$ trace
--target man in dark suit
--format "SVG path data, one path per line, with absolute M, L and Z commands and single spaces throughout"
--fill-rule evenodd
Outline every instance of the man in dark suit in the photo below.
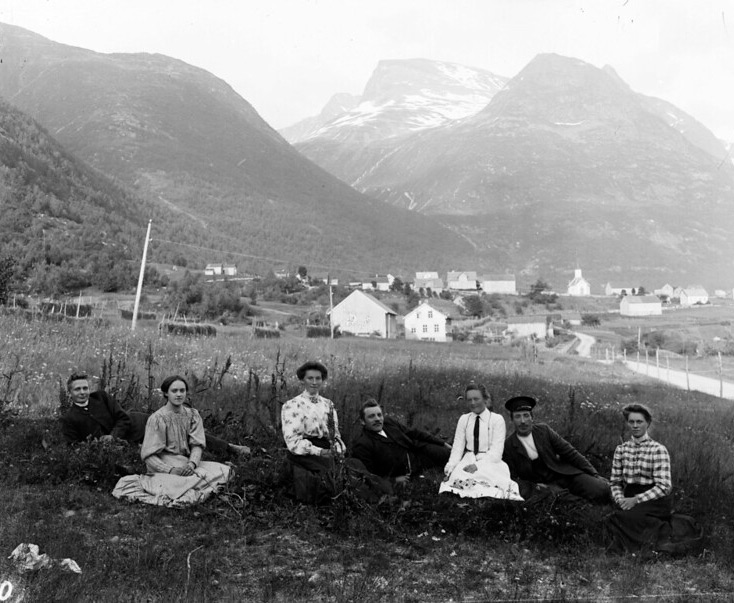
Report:
M 427 468 L 438 466 L 444 467 L 449 458 L 452 447 L 439 438 L 419 429 L 410 428 L 389 417 L 384 417 L 380 406 L 373 398 L 363 404 L 360 414 L 363 431 L 352 445 L 352 456 L 362 461 L 370 472 L 381 477 L 394 479 L 396 483 L 404 484 L 408 482 L 411 475 L 417 475 Z
M 573 495 L 602 504 L 610 501 L 610 488 L 608 482 L 600 476 L 592 464 L 569 443 L 549 426 L 542 423 L 534 423 L 533 410 L 537 402 L 534 398 L 527 396 L 520 396 L 509 399 L 505 404 L 516 430 L 505 441 L 503 456 L 504 461 L 509 466 L 512 479 L 518 482 L 521 496 L 527 500 L 532 495 L 539 485 L 559 490 L 567 490 Z
M 128 413 L 103 390 L 90 392 L 88 376 L 84 374 L 72 374 L 67 381 L 67 390 L 73 405 L 60 419 L 62 435 L 68 444 L 84 441 L 89 438 L 110 441 L 117 439 L 139 444 L 143 441 L 148 414 L 139 412 Z M 233 453 L 239 455 L 247 455 L 251 452 L 248 447 L 229 443 L 206 433 L 206 447 L 208 451 L 217 454 Z

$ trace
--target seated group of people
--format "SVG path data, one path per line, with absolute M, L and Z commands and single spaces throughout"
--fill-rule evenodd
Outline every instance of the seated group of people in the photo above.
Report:
M 584 500 L 613 507 L 606 520 L 608 549 L 618 552 L 648 549 L 673 552 L 700 538 L 701 534 L 692 518 L 673 513 L 670 457 L 665 447 L 647 434 L 652 418 L 649 408 L 639 404 L 626 405 L 623 414 L 632 438 L 616 448 L 610 480 L 604 479 L 590 462 L 547 424 L 535 423 L 533 411 L 538 401 L 529 396 L 517 396 L 506 401 L 505 407 L 516 430 L 507 438 L 504 418 L 490 409 L 491 398 L 484 385 L 469 383 L 462 394 L 471 411 L 459 417 L 452 445 L 422 430 L 410 428 L 385 415 L 376 400 L 366 400 L 361 409 L 362 432 L 353 443 L 350 458 L 345 458 L 346 448 L 340 436 L 337 415 L 332 402 L 319 394 L 329 374 L 324 364 L 311 361 L 299 367 L 297 376 L 304 386 L 304 393 L 286 402 L 282 409 L 282 429 L 292 467 L 296 498 L 308 502 L 325 501 L 335 494 L 335 458 L 343 458 L 349 482 L 365 485 L 375 493 L 389 493 L 432 467 L 443 467 L 444 475 L 438 492 L 473 498 L 487 497 L 515 501 L 524 501 L 538 494 L 552 493 L 569 500 Z
M 205 432 L 202 419 L 198 411 L 187 405 L 188 382 L 179 375 L 167 377 L 160 386 L 166 404 L 152 415 L 136 412 L 128 413 L 103 390 L 91 392 L 87 375 L 73 373 L 67 381 L 67 389 L 73 405 L 61 419 L 62 433 L 68 444 L 84 441 L 90 438 L 102 441 L 122 440 L 141 445 L 141 457 L 148 471 L 146 475 L 126 475 L 119 480 L 113 492 L 113 496 L 165 506 L 180 506 L 204 500 L 229 480 L 232 467 L 221 463 L 202 461 L 202 452 L 206 448 L 218 455 L 234 454 L 247 455 L 250 451 L 248 447 L 229 443 Z M 122 473 L 133 473 L 129 468 L 122 467 Z
M 615 449 L 610 480 L 606 481 L 583 455 L 545 423 L 534 423 L 535 399 L 529 396 L 512 397 L 504 403 L 515 429 L 507 438 L 504 418 L 491 410 L 491 397 L 483 384 L 469 383 L 462 394 L 470 410 L 459 418 L 452 445 L 425 431 L 409 427 L 385 415 L 375 399 L 366 400 L 361 409 L 362 432 L 353 443 L 350 457 L 340 434 L 338 417 L 332 402 L 319 394 L 329 375 L 325 365 L 311 360 L 297 369 L 297 376 L 305 390 L 282 406 L 282 430 L 297 500 L 312 503 L 328 502 L 337 492 L 337 466 L 345 482 L 367 499 L 378 500 L 431 468 L 443 468 L 444 476 L 438 491 L 465 497 L 525 501 L 538 494 L 554 493 L 565 498 L 614 505 L 606 524 L 610 550 L 635 551 L 644 548 L 673 551 L 682 542 L 701 538 L 692 518 L 673 513 L 670 459 L 667 449 L 647 434 L 653 416 L 644 405 L 630 404 L 622 410 L 632 437 Z M 105 391 L 90 392 L 88 376 L 74 373 L 66 383 L 73 406 L 61 419 L 62 433 L 68 444 L 94 438 L 104 441 L 118 439 L 139 444 L 147 475 L 123 475 L 112 493 L 117 497 L 166 506 L 179 506 L 203 501 L 231 478 L 231 465 L 201 460 L 204 448 L 220 456 L 249 454 L 249 447 L 229 443 L 205 432 L 200 414 L 187 404 L 188 384 L 179 374 L 166 378 L 159 387 L 167 404 L 152 414 L 126 412 Z

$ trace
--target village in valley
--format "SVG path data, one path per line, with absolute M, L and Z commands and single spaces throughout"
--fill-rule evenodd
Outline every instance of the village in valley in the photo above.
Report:
M 270 278 L 291 283 L 291 288 L 325 292 L 319 298 L 315 298 L 299 319 L 292 316 L 278 320 L 276 315 L 269 313 L 254 322 L 260 333 L 268 333 L 275 329 L 296 334 L 302 326 L 310 337 L 354 336 L 381 339 L 402 339 L 429 342 L 466 342 L 480 344 L 544 343 L 548 348 L 557 347 L 564 351 L 578 351 L 575 330 L 601 327 L 601 323 L 612 321 L 623 324 L 644 325 L 638 319 L 653 318 L 684 309 L 729 308 L 733 292 L 716 289 L 711 296 L 702 285 L 674 286 L 667 283 L 651 290 L 630 280 L 610 281 L 593 286 L 579 267 L 575 269 L 565 288 L 560 290 L 549 285 L 541 278 L 527 288 L 519 288 L 515 274 L 481 274 L 475 271 L 419 271 L 406 278 L 391 274 L 379 274 L 346 282 L 325 272 L 311 272 L 303 265 L 296 270 L 280 269 L 271 273 Z M 204 274 L 209 284 L 230 280 L 248 283 L 249 292 L 258 291 L 261 309 L 270 307 L 261 285 L 267 277 L 238 273 L 237 265 L 224 264 L 207 264 Z M 292 299 L 279 306 L 283 312 L 295 303 Z M 617 353 L 622 354 L 624 347 L 620 341 Z

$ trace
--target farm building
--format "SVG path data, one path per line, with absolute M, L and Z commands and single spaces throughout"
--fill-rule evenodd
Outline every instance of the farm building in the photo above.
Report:
M 203 273 L 207 276 L 223 275 L 223 264 L 207 264 Z
M 633 290 L 636 291 L 636 287 L 628 283 L 614 283 L 608 282 L 605 286 L 604 291 L 605 295 L 609 296 L 628 295 L 633 295 Z
M 226 276 L 236 276 L 237 274 L 237 267 L 234 265 L 228 264 L 224 264 L 222 268 L 222 273 Z
M 653 295 L 636 296 L 626 295 L 620 302 L 620 315 L 625 316 L 649 316 L 662 314 L 662 305 L 661 301 L 657 296 Z
M 389 291 L 392 280 L 391 275 L 376 275 L 372 278 L 367 278 L 362 281 L 362 290 L 366 290 Z
M 552 324 L 545 315 L 538 315 L 534 316 L 517 316 L 506 319 L 507 327 L 505 334 L 518 338 L 531 337 L 539 339 L 543 339 L 554 336 L 554 330 Z
M 395 338 L 397 334 L 397 313 L 383 303 L 363 291 L 355 290 L 331 310 L 331 322 L 334 327 L 338 327 L 341 331 L 360 336 L 378 335 L 383 338 Z
M 452 301 L 432 299 L 423 302 L 404 317 L 405 333 L 405 338 L 409 340 L 423 340 L 444 342 L 451 339 L 451 329 L 453 321 L 461 318 L 459 309 Z
M 691 306 L 697 304 L 707 304 L 709 300 L 709 296 L 707 292 L 703 287 L 695 286 L 684 288 L 680 293 L 679 299 L 682 306 Z
M 569 283 L 567 287 L 567 294 L 570 296 L 589 296 L 591 292 L 590 284 L 582 275 L 582 270 L 577 268 L 574 272 L 574 278 Z
M 452 290 L 473 291 L 477 291 L 477 273 L 474 271 L 468 271 L 466 272 L 448 272 L 446 280 L 447 288 Z
M 517 293 L 515 276 L 510 274 L 503 275 L 483 275 L 478 278 L 479 284 L 481 288 L 484 292 L 489 294 L 493 293 L 514 295 Z
M 668 299 L 674 297 L 675 288 L 671 285 L 666 283 L 664 286 L 659 289 L 656 289 L 653 291 L 656 296 L 666 296 Z
M 445 289 L 444 280 L 439 277 L 438 272 L 415 272 L 415 280 L 413 286 L 413 290 L 418 291 L 422 288 L 424 291 L 430 288 L 432 292 L 439 294 Z

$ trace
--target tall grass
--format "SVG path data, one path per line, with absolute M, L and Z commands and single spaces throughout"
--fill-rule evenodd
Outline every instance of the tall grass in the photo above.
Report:
M 704 395 L 655 385 L 619 366 L 608 366 L 585 360 L 542 353 L 537 362 L 521 356 L 517 349 L 480 345 L 354 339 L 320 340 L 285 338 L 276 341 L 237 336 L 210 338 L 159 336 L 156 330 L 140 330 L 134 333 L 127 328 L 74 322 L 27 321 L 13 316 L 0 316 L 0 401 L 8 409 L 29 417 L 52 417 L 59 406 L 59 386 L 72 371 L 85 371 L 97 378 L 128 407 L 153 410 L 163 403 L 156 389 L 166 375 L 178 373 L 189 378 L 194 403 L 205 418 L 208 427 L 234 441 L 249 440 L 283 448 L 279 433 L 280 406 L 299 391 L 294 371 L 305 359 L 318 358 L 330 369 L 325 395 L 334 401 L 344 439 L 348 445 L 361 429 L 357 412 L 365 397 L 376 397 L 388 413 L 407 423 L 437 433 L 450 441 L 459 415 L 467 410 L 457 396 L 470 379 L 487 384 L 494 399 L 494 410 L 503 414 L 502 401 L 517 394 L 531 394 L 540 400 L 535 419 L 549 423 L 592 460 L 602 474 L 608 475 L 615 446 L 626 437 L 620 409 L 629 402 L 644 402 L 653 409 L 652 436 L 669 446 L 679 507 L 708 521 L 716 517 L 734 518 L 728 502 L 734 493 L 734 412 L 728 403 Z

